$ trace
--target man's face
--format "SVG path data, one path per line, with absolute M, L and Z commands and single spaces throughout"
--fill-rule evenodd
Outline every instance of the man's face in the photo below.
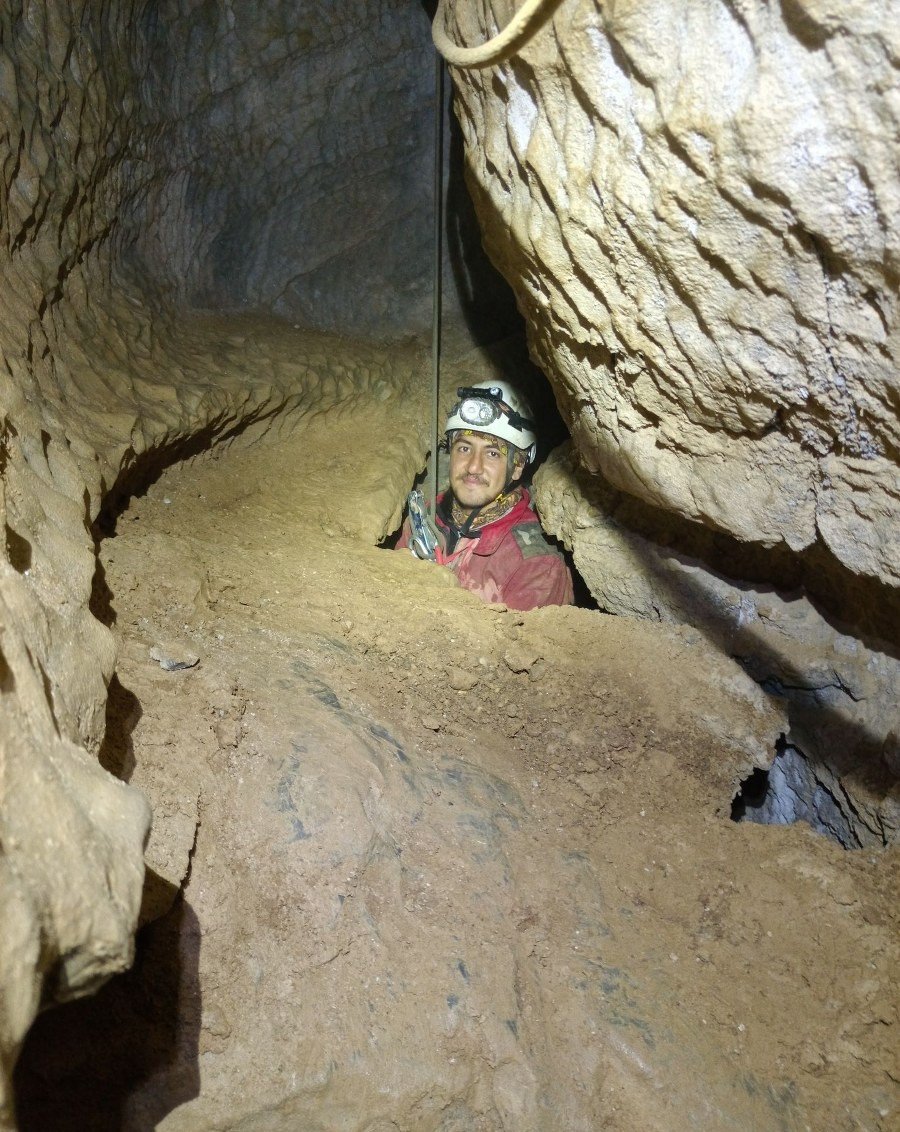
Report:
M 450 485 L 456 499 L 461 506 L 472 509 L 492 502 L 502 491 L 506 483 L 509 446 L 506 442 L 485 434 L 464 431 L 456 434 L 450 446 Z M 521 477 L 522 467 L 517 463 L 512 476 L 514 483 Z

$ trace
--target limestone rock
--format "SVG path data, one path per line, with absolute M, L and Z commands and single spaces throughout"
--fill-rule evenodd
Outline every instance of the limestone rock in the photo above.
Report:
M 6 528 L 0 580 L 3 631 L 0 682 L 4 711 L 0 784 L 0 883 L 4 929 L 0 949 L 0 986 L 6 1006 L 0 1030 L 0 1128 L 13 1123 L 7 1076 L 38 1005 L 87 993 L 130 962 L 141 897 L 149 809 L 140 791 L 111 777 L 99 764 L 108 686 L 115 666 L 114 605 L 97 568 L 95 537 L 114 529 L 118 504 L 162 466 L 220 442 L 251 441 L 263 432 L 360 397 L 393 397 L 398 387 L 386 381 L 381 355 L 361 348 L 350 360 L 331 339 L 301 339 L 289 326 L 245 331 L 225 320 L 178 322 L 162 304 L 149 274 L 129 283 L 125 263 L 135 264 L 132 218 L 156 207 L 175 218 L 173 189 L 151 196 L 169 138 L 148 119 L 140 84 L 154 30 L 130 0 L 100 9 L 80 2 L 30 5 L 14 0 L 0 10 L 0 144 L 6 157 L 0 169 L 0 305 L 0 509 Z M 416 162 L 406 151 L 388 175 L 364 222 L 371 226 L 391 197 L 387 184 Z M 399 347 L 391 371 L 410 380 L 418 364 L 416 350 Z M 409 479 L 421 462 L 421 430 L 408 424 Z M 390 532 L 388 517 L 380 512 L 366 521 L 373 540 Z M 395 419 L 418 412 L 416 398 L 408 390 Z M 179 865 L 160 862 L 161 875 L 176 883 Z M 176 830 L 179 844 L 192 836 L 189 816 Z
M 180 645 L 168 643 L 164 646 L 153 646 L 149 651 L 150 659 L 157 662 L 164 671 L 171 672 L 189 669 L 195 667 L 199 662 L 199 655 L 195 652 Z
M 421 110 L 432 99 L 433 69 L 422 64 L 429 50 L 429 27 L 423 12 L 417 21 L 399 0 L 371 0 L 347 8 L 266 0 L 241 11 L 180 0 L 145 22 L 143 51 L 148 69 L 140 90 L 152 169 L 144 192 L 122 218 L 130 233 L 127 264 L 155 289 L 192 306 L 268 309 L 307 327 L 381 337 L 427 326 L 430 319 L 431 115 Z
M 896 690 L 900 683 L 900 664 L 884 642 L 858 640 L 841 631 L 800 588 L 798 574 L 780 588 L 763 580 L 754 584 L 742 578 L 754 565 L 735 543 L 729 558 L 721 540 L 672 516 L 662 516 L 599 480 L 579 473 L 571 448 L 557 450 L 537 475 L 535 497 L 544 527 L 572 550 L 576 567 L 602 610 L 619 615 L 697 627 L 723 654 L 736 657 L 762 687 L 787 704 L 790 726 L 786 736 L 811 760 L 823 795 L 833 799 L 843 823 L 839 830 L 847 846 L 879 846 L 900 839 L 900 790 L 896 768 L 890 764 L 891 735 L 897 719 Z M 889 610 L 884 609 L 882 625 L 889 626 Z
M 512 672 L 521 674 L 531 672 L 540 659 L 540 653 L 534 649 L 520 645 L 515 645 L 504 652 L 503 661 Z
M 335 537 L 382 539 L 399 523 L 401 501 L 425 450 L 420 352 L 397 345 L 386 371 L 383 351 L 300 334 L 292 324 L 183 314 L 184 302 L 268 308 L 332 330 L 414 331 L 427 315 L 424 194 L 431 153 L 422 149 L 424 72 L 407 73 L 426 39 L 393 0 L 375 0 L 350 12 L 306 4 L 288 20 L 279 4 L 217 5 L 9 1 L 0 8 L 0 504 L 6 538 L 0 557 L 0 742 L 0 994 L 0 1128 L 13 1125 L 8 1073 L 39 1005 L 86 994 L 129 963 L 141 902 L 148 809 L 140 790 L 103 770 L 108 691 L 115 670 L 115 602 L 98 567 L 95 539 L 116 529 L 120 503 L 168 464 L 358 405 L 389 404 L 406 450 L 390 482 L 370 484 L 371 511 L 329 506 Z M 550 373 L 584 461 L 636 495 L 743 539 L 800 550 L 819 537 L 850 570 L 896 582 L 896 499 L 896 235 L 881 219 L 897 215 L 896 118 L 888 67 L 897 49 L 888 6 L 742 5 L 743 24 L 718 3 L 606 8 L 576 0 L 559 8 L 555 29 L 497 75 L 459 75 L 462 117 L 488 241 L 532 323 L 532 350 Z M 196 830 L 198 783 L 161 812 L 149 863 L 164 889 L 145 889 L 146 909 L 161 911 L 185 873 Z M 724 798 L 739 771 L 760 763 L 763 746 L 753 725 L 732 735 L 725 715 L 708 726 L 723 749 L 740 752 L 715 787 Z M 498 1108 L 511 1114 L 530 1084 L 512 1060 L 497 1071 Z M 481 30 L 487 6 L 459 6 L 463 34 Z M 390 48 L 372 68 L 359 65 L 359 42 Z M 182 603 L 187 617 L 211 600 L 201 581 Z M 760 693 L 753 712 L 772 734 L 774 715 Z M 500 1028 L 489 1057 L 512 1048 L 513 1032 Z M 725 662 L 712 681 L 737 678 Z
M 892 4 L 745 3 L 737 10 L 719 1 L 618 5 L 571 0 L 508 62 L 480 70 L 452 69 L 472 188 L 490 254 L 514 288 L 528 323 L 532 354 L 549 375 L 585 466 L 637 498 L 748 541 L 800 550 L 820 538 L 849 570 L 896 585 L 900 520 L 897 285 L 900 126 L 893 68 L 898 52 L 897 20 Z M 507 23 L 515 7 L 510 0 L 482 0 L 448 8 L 449 32 L 457 43 L 478 44 Z

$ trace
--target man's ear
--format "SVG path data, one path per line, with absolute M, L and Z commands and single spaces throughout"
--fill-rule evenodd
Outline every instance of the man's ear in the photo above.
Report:
M 525 465 L 525 461 L 520 457 L 516 457 L 513 463 L 513 469 L 510 482 L 515 483 L 519 481 L 523 473 Z

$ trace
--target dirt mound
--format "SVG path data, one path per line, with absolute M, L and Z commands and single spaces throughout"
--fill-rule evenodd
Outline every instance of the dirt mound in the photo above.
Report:
M 84 1059 L 51 1057 L 55 1027 L 74 1023 L 59 1011 L 37 1025 L 19 1071 L 22 1128 L 85 1127 L 106 1109 L 117 1128 L 216 1129 L 629 1129 L 890 1127 L 896 1116 L 896 853 L 848 854 L 802 827 L 752 827 L 728 820 L 739 781 L 768 758 L 784 721 L 752 681 L 696 633 L 573 608 L 520 613 L 482 604 L 441 570 L 371 545 L 390 522 L 410 460 L 391 403 L 319 422 L 281 443 L 169 471 L 125 512 L 102 549 L 106 583 L 122 649 L 105 760 L 149 795 L 155 812 L 145 913 L 174 909 L 145 931 L 137 970 L 77 1010 Z M 89 1092 L 93 1116 L 71 1120 Z

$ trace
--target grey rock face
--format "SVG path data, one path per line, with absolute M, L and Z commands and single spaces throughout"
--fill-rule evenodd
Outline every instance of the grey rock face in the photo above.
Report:
M 550 375 L 582 460 L 614 485 L 650 503 L 750 542 L 799 550 L 820 540 L 853 572 L 898 584 L 900 499 L 897 362 L 898 169 L 897 22 L 891 4 L 726 4 L 719 1 L 614 5 L 572 0 L 508 63 L 482 70 L 453 70 L 473 192 L 492 257 L 513 286 L 530 325 L 531 351 Z M 478 43 L 507 22 L 515 5 L 484 0 L 452 7 L 450 31 L 459 43 Z
M 433 81 L 426 14 L 396 0 L 371 0 L 348 7 L 319 2 L 208 5 L 185 0 L 150 6 L 143 21 L 141 50 L 149 67 L 139 89 L 148 131 L 141 159 L 153 169 L 145 190 L 125 217 L 129 261 L 142 282 L 189 306 L 266 309 L 308 327 L 383 337 L 425 328 L 431 316 L 430 266 Z

